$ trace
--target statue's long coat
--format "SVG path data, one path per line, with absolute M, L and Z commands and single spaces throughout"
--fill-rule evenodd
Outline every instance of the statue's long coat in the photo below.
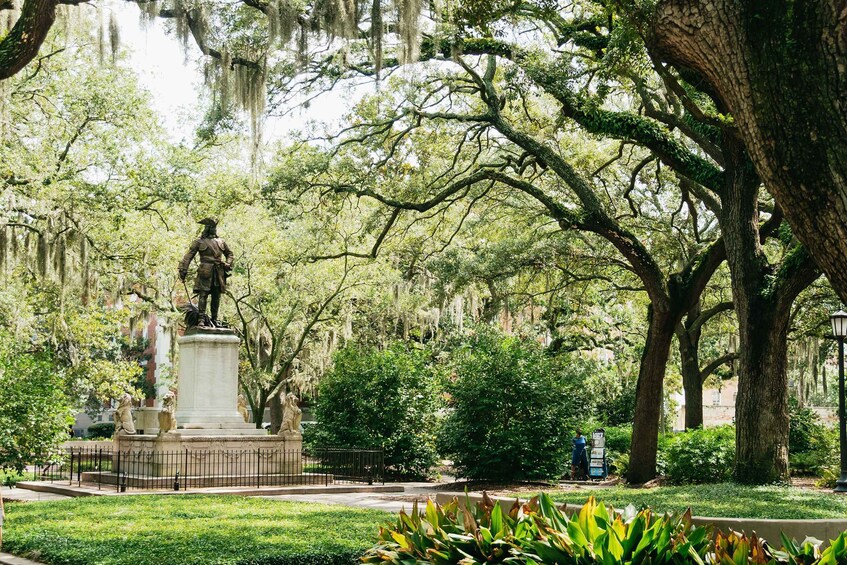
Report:
M 226 271 L 223 266 L 231 267 L 234 255 L 222 238 L 205 238 L 201 237 L 192 244 L 180 263 L 179 268 L 180 272 L 186 272 L 195 255 L 199 253 L 200 261 L 194 286 L 194 293 L 207 293 L 211 291 L 215 279 L 222 293 L 226 290 Z M 225 257 L 225 262 L 221 259 Z

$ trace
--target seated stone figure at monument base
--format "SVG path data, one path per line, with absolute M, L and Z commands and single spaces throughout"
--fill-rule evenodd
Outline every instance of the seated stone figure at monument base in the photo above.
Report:
M 279 435 L 290 434 L 300 434 L 300 426 L 302 418 L 302 411 L 298 405 L 298 398 L 294 393 L 289 393 L 284 397 L 283 408 L 283 419 L 279 431 Z
M 176 397 L 173 391 L 168 391 L 162 398 L 163 405 L 158 415 L 159 429 L 159 433 L 161 434 L 176 430 L 177 424 L 175 416 L 176 404 Z
M 243 394 L 239 394 L 237 398 L 237 409 L 239 413 L 242 417 L 245 423 L 249 423 L 249 413 L 246 399 Z
M 125 393 L 119 400 L 119 405 L 115 411 L 113 417 L 115 424 L 115 435 L 124 434 L 132 435 L 136 433 L 132 415 L 132 398 L 129 393 Z

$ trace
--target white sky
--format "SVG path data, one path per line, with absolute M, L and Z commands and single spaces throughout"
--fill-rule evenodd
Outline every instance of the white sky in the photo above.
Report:
M 202 94 L 205 87 L 200 69 L 201 54 L 195 43 L 189 42 L 188 61 L 175 35 L 166 33 L 163 20 L 155 19 L 150 26 L 141 25 L 140 10 L 137 4 L 118 0 L 108 0 L 106 6 L 115 16 L 120 29 L 121 45 L 129 54 L 129 63 L 138 75 L 141 86 L 152 93 L 154 110 L 161 116 L 163 125 L 174 140 L 190 139 L 197 124 L 203 116 Z M 283 119 L 269 121 L 264 128 L 264 138 L 266 142 L 284 138 L 289 131 L 303 128 L 308 121 L 337 121 L 349 107 L 351 97 L 349 93 L 327 93 L 311 103 L 308 109 L 296 110 Z

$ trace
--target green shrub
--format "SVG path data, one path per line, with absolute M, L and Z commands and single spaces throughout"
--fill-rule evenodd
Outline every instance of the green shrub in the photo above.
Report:
M 609 473 L 620 476 L 625 476 L 628 470 L 629 463 L 632 432 L 632 424 L 617 426 L 610 426 L 604 428 L 606 440 L 606 454 Z
M 575 427 L 573 423 L 589 403 L 584 383 L 589 379 L 588 369 L 590 365 L 566 356 L 549 357 L 535 341 L 502 337 L 490 331 L 482 331 L 453 353 L 455 376 L 446 388 L 450 396 L 448 413 L 440 429 L 439 442 L 443 455 L 452 459 L 459 477 L 505 481 L 541 479 L 559 477 L 570 464 L 571 437 Z
M 677 484 L 694 483 L 708 483 L 723 482 L 729 480 L 732 474 L 735 455 L 735 431 L 733 426 L 728 425 L 719 427 L 691 430 L 674 435 L 663 450 L 665 461 L 665 473 L 668 479 Z
M 60 443 L 68 439 L 68 431 L 73 422 L 72 412 L 64 392 L 65 382 L 64 375 L 57 371 L 50 355 L 15 351 L 0 351 L 0 468 L 22 471 L 26 465 L 52 461 L 61 455 Z
M 800 407 L 795 398 L 791 398 L 789 402 L 789 453 L 798 454 L 811 452 L 815 451 L 816 446 L 815 440 L 823 434 L 825 429 L 817 414 L 808 407 Z
M 386 471 L 402 477 L 425 477 L 437 461 L 435 441 L 439 397 L 436 374 L 426 354 L 398 343 L 383 351 L 371 348 L 348 347 L 336 354 L 333 368 L 320 382 L 315 410 L 316 422 L 308 431 L 308 444 L 312 446 L 327 446 L 373 448 L 384 447 Z
M 429 501 L 423 514 L 414 507 L 411 516 L 402 512 L 395 525 L 381 528 L 378 545 L 368 551 L 362 559 L 364 563 L 403 565 L 415 563 L 431 563 L 437 565 L 461 563 L 567 564 L 680 563 L 704 563 L 710 546 L 709 528 L 692 526 L 690 514 L 660 516 L 647 509 L 624 516 L 609 512 L 605 506 L 591 498 L 574 517 L 569 519 L 545 493 L 524 505 L 514 504 L 508 511 L 486 498 L 477 505 L 455 499 L 442 507 Z
M 610 451 L 614 451 L 620 453 L 629 453 L 632 439 L 632 424 L 627 425 L 613 426 L 605 427 L 606 449 Z
M 115 424 L 112 422 L 105 422 L 101 423 L 96 423 L 89 426 L 86 435 L 88 439 L 109 439 L 113 437 L 115 432 Z
M 713 533 L 713 526 L 693 526 L 690 513 L 661 515 L 646 508 L 636 513 L 632 506 L 621 514 L 611 511 L 591 497 L 572 518 L 560 510 L 545 493 L 523 505 L 516 503 L 507 511 L 486 497 L 477 505 L 455 499 L 443 506 L 428 502 L 423 513 L 414 506 L 411 515 L 401 512 L 395 524 L 381 528 L 377 545 L 367 551 L 361 561 L 372 564 L 404 565 L 429 563 L 436 565 L 499 563 L 530 565 L 550 564 L 567 565 L 680 564 L 763 565 L 831 565 L 847 563 L 847 532 L 841 533 L 824 551 L 820 550 L 821 541 L 808 538 L 800 545 L 783 535 L 781 550 L 775 540 L 768 543 L 754 535 Z
M 839 444 L 837 427 L 828 427 L 823 424 L 817 414 L 807 407 L 800 407 L 795 400 L 791 399 L 789 406 L 790 411 L 789 436 L 789 462 L 792 475 L 819 476 L 826 474 L 825 471 L 838 467 L 839 461 Z

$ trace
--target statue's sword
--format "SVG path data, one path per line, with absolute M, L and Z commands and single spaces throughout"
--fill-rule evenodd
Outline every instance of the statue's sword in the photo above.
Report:
M 188 290 L 187 285 L 184 279 L 182 280 L 186 294 L 186 295 L 189 301 L 189 303 L 192 307 L 196 308 L 196 307 L 193 302 L 191 297 L 191 293 Z

